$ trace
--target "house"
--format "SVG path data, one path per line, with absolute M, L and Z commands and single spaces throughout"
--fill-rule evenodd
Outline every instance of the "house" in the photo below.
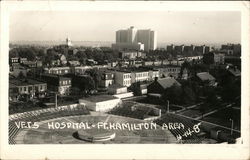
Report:
M 60 54 L 59 55 L 59 59 L 62 65 L 66 65 L 67 64 L 67 60 L 65 56 L 66 55 Z
M 113 84 L 114 84 L 114 78 L 115 80 L 114 75 L 114 73 L 104 70 L 105 71 L 100 71 L 100 77 L 98 78 L 99 86 L 100 87 L 105 88 Z
M 80 62 L 75 60 L 74 61 L 72 60 L 73 61 L 68 61 L 68 64 L 71 66 L 79 66 L 80 64 Z
M 22 65 L 23 63 L 23 65 L 28 67 L 29 68 L 36 68 L 37 67 L 37 63 L 34 61 L 23 61 Z
M 207 72 L 199 72 L 201 73 L 197 73 L 196 76 L 199 82 L 203 85 L 207 83 L 208 83 L 208 85 L 212 86 L 216 86 L 216 81 L 215 83 L 216 80 L 212 75 Z
M 28 61 L 27 58 L 21 58 L 20 56 L 19 61 L 21 64 L 22 64 Z
M 236 77 L 240 77 L 241 76 L 241 72 L 238 68 L 237 70 L 237 67 L 233 67 L 235 68 L 229 68 L 228 71 L 232 76 Z
M 17 57 L 13 57 L 9 59 L 9 63 L 12 67 L 13 64 L 19 64 L 19 58 Z
M 47 91 L 47 84 L 44 82 L 39 81 L 31 79 L 20 80 L 14 79 L 10 79 L 9 82 L 10 86 L 9 86 L 12 91 L 14 92 L 15 90 L 19 92 L 18 93 L 19 95 L 26 94 L 30 96 L 30 98 L 34 98 L 35 96 L 40 97 L 44 95 L 45 91 Z M 16 88 L 18 89 L 13 89 Z
M 182 74 L 180 78 L 183 79 L 187 80 L 188 78 L 188 72 L 187 68 L 184 68 L 182 72 Z
M 99 95 L 95 96 L 86 97 L 79 99 L 79 104 L 82 105 L 83 105 L 90 110 L 94 111 L 105 112 L 109 111 L 120 104 L 121 102 L 121 100 L 120 99 L 110 95 Z
M 17 101 L 19 96 L 18 89 L 18 87 L 16 85 L 9 83 L 9 101 Z
M 147 88 L 147 93 L 150 94 L 161 94 L 168 88 L 169 88 L 174 85 L 181 86 L 181 84 L 173 78 L 169 77 L 165 78 L 163 78 L 161 79 L 155 78 L 155 81 L 148 85 Z
M 96 65 L 98 62 L 92 59 L 87 59 L 86 63 L 88 64 L 86 65 Z
M 20 65 L 13 65 L 12 68 L 13 72 L 12 70 L 12 75 L 16 77 L 19 77 L 17 76 L 22 75 L 24 77 L 28 76 L 27 75 L 27 71 L 28 73 L 29 69 L 26 69 L 28 68 Z

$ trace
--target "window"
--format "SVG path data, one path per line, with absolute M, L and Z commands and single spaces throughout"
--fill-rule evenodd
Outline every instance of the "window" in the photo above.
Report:
M 26 91 L 26 87 L 24 87 L 24 91 Z

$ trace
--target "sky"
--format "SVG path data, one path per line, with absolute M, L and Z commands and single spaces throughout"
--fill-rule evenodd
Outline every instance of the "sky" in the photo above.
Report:
M 135 12 L 129 11 L 85 11 L 83 12 L 77 11 L 19 11 L 17 12 L 13 12 L 10 17 L 10 41 L 64 41 L 68 37 L 73 41 L 115 41 L 115 31 L 133 26 L 138 29 L 151 29 L 157 31 L 157 41 L 163 43 L 190 43 L 195 44 L 218 43 L 240 43 L 241 35 L 241 27 L 240 12 L 223 11 L 185 12 L 171 12 L 167 11 L 163 12 L 151 11 L 146 12 L 142 11 Z

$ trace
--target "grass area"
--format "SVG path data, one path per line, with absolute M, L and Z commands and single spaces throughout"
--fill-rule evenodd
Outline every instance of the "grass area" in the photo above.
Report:
M 203 120 L 209 122 L 221 125 L 226 127 L 231 128 L 232 121 L 231 123 L 230 119 L 232 119 L 234 122 L 234 129 L 239 130 L 240 132 L 241 120 L 241 111 L 237 109 L 230 108 L 226 108 L 226 109 L 221 110 L 215 113 L 203 118 Z
M 143 104 L 135 102 L 128 101 L 124 101 L 122 105 L 113 109 L 109 112 L 110 114 L 119 115 L 121 116 L 134 118 L 139 119 L 143 119 L 147 117 L 154 116 L 158 116 L 153 113 L 152 108 L 149 107 Z

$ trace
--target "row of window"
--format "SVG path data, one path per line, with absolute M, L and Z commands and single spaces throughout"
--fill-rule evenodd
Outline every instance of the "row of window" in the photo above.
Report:
M 137 72 L 136 77 L 148 77 L 148 72 L 144 72 L 146 73 L 138 73 Z
M 178 68 L 179 69 L 175 68 L 168 68 L 167 71 L 170 72 L 179 72 L 181 70 Z
M 24 92 L 33 90 L 33 86 L 22 86 L 24 87 L 19 87 L 19 92 Z M 44 85 L 38 85 L 40 86 L 35 86 L 34 90 L 35 89 L 37 91 L 45 90 L 46 88 L 46 86 Z
M 69 73 L 69 70 L 49 70 L 49 73 L 57 74 L 68 73 Z
M 131 85 L 131 80 L 125 80 L 124 83 L 124 85 Z
M 130 74 L 124 74 L 123 77 L 125 79 L 131 78 Z
M 62 85 L 70 85 L 71 84 L 71 80 L 61 80 L 60 83 Z

